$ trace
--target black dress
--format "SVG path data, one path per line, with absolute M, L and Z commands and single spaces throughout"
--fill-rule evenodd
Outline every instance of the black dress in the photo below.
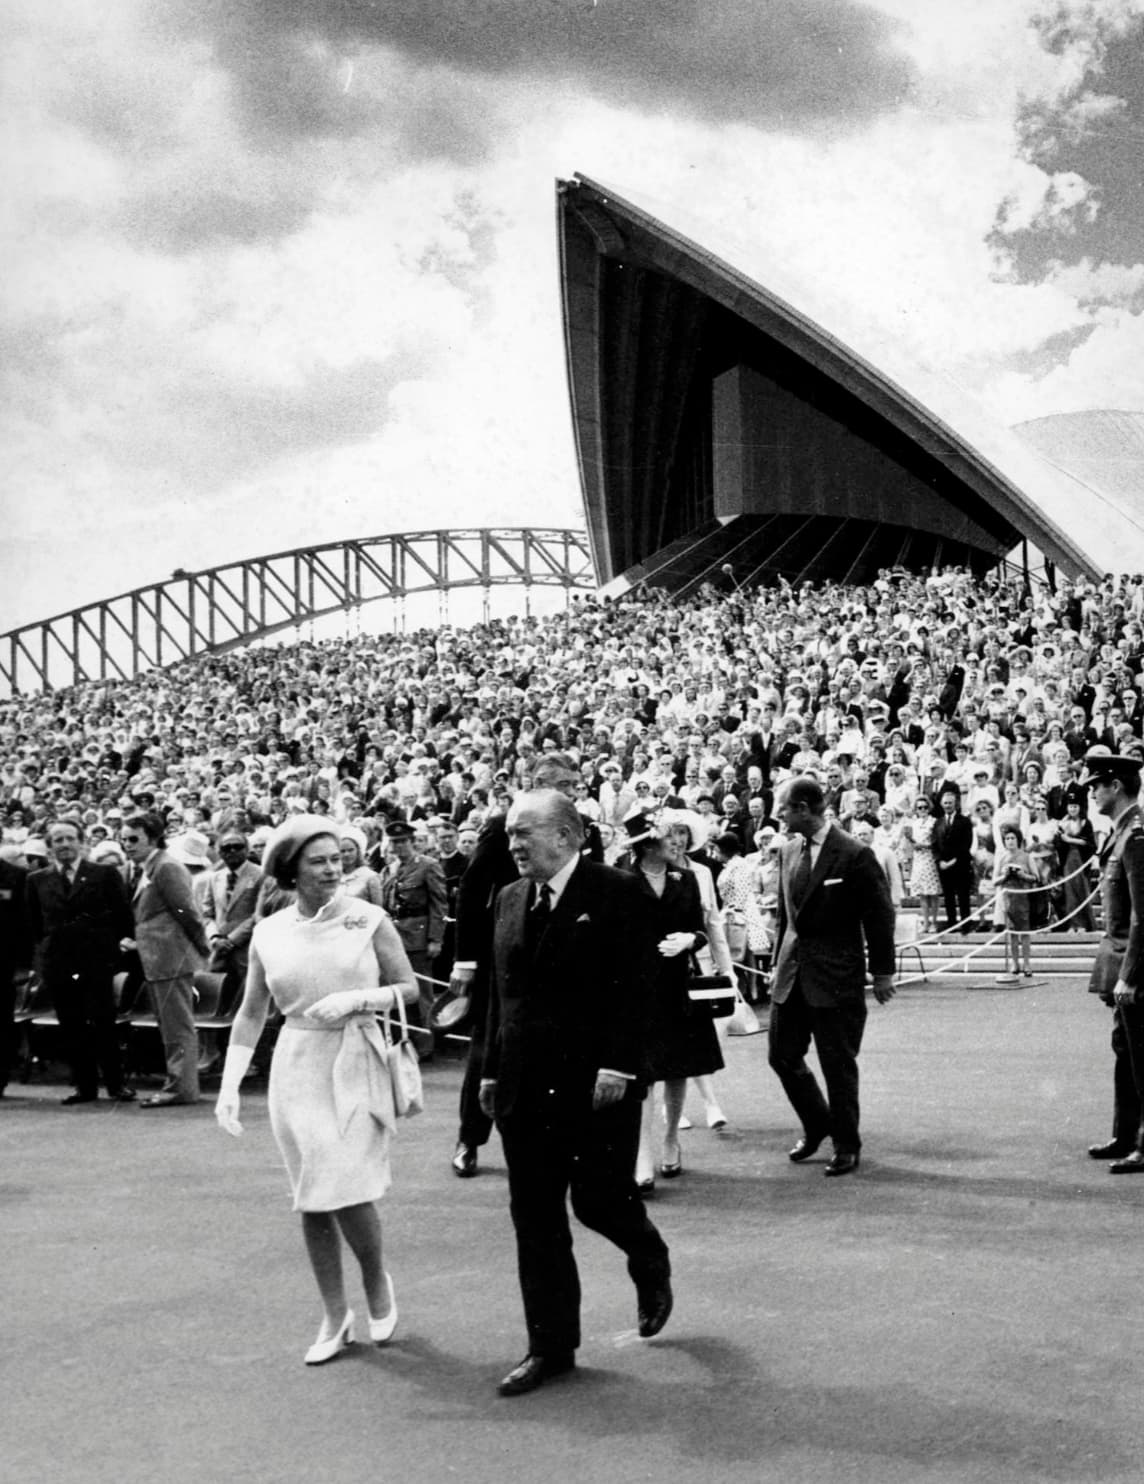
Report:
M 693 1009 L 687 993 L 692 959 L 685 953 L 669 959 L 656 954 L 657 967 L 649 1025 L 646 1060 L 648 1081 L 669 1081 L 710 1074 L 720 1070 L 724 1064 L 713 1021 L 705 1011 Z M 655 943 L 674 932 L 704 933 L 704 921 L 698 886 L 690 872 L 668 868 L 663 894 L 658 897 L 643 871 L 633 871 L 651 905 Z

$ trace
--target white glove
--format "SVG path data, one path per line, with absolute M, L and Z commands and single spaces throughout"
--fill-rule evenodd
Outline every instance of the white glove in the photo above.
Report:
M 228 1046 L 220 1089 L 215 1106 L 215 1117 L 221 1129 L 235 1137 L 241 1136 L 243 1130 L 239 1118 L 240 1100 L 239 1087 L 253 1057 L 254 1048 L 232 1042 Z
M 658 949 L 661 955 L 667 958 L 672 958 L 680 954 L 692 951 L 696 941 L 696 934 L 688 932 L 676 932 L 668 935 L 658 944 Z
M 392 986 L 381 986 L 372 990 L 334 992 L 320 999 L 305 1012 L 306 1016 L 323 1025 L 332 1025 L 353 1015 L 369 1013 L 383 1013 L 395 1006 L 397 990 Z

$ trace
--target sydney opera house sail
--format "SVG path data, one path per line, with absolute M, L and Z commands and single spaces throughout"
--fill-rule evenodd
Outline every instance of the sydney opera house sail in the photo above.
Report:
M 648 580 L 682 592 L 730 563 L 738 580 L 867 580 L 883 567 L 959 563 L 983 573 L 1024 543 L 1067 574 L 1144 567 L 1144 420 L 1129 414 L 1083 414 L 1070 429 L 1049 430 L 1053 417 L 1028 425 L 1028 436 L 1004 427 L 946 378 L 912 364 L 875 336 L 862 343 L 802 297 L 765 285 L 613 192 L 580 176 L 557 186 L 564 325 L 573 421 L 590 539 L 600 582 Z

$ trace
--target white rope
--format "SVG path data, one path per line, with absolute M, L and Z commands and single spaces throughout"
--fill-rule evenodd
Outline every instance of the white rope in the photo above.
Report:
M 1090 863 L 1086 860 L 1068 874 L 1041 885 L 1024 888 L 1001 888 L 982 901 L 981 905 L 966 917 L 945 928 L 915 940 L 911 944 L 898 946 L 919 947 L 929 943 L 937 943 L 950 934 L 959 931 L 965 924 L 973 922 L 995 905 L 1002 891 L 1017 894 L 1033 895 L 1053 890 L 1087 871 Z M 1086 905 L 1099 893 L 1099 881 L 1082 905 Z M 1067 917 L 1057 921 L 1068 921 Z

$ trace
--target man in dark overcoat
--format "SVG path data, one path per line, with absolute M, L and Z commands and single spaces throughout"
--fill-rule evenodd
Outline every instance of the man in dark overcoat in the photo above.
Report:
M 503 888 L 496 901 L 492 983 L 481 1086 L 482 1105 L 495 1118 L 504 1145 L 529 1348 L 524 1360 L 501 1381 L 501 1394 L 515 1397 L 573 1368 L 580 1339 L 580 1287 L 568 1215 L 568 1198 L 578 1219 L 622 1249 L 636 1289 L 639 1334 L 648 1339 L 662 1329 L 673 1307 L 668 1248 L 645 1212 L 633 1180 L 643 1098 L 652 928 L 638 883 L 623 872 L 581 859 L 584 824 L 572 803 L 554 789 L 519 795 L 506 820 L 509 846 L 522 879 Z

